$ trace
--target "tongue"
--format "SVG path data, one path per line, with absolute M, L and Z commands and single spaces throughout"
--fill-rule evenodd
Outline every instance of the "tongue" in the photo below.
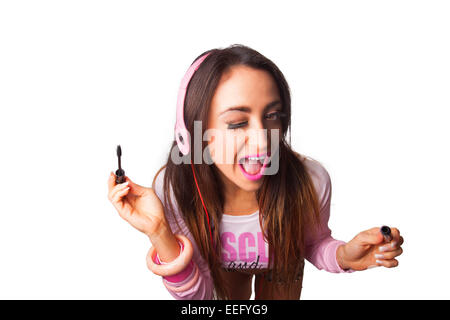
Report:
M 262 164 L 258 161 L 250 163 L 249 162 L 247 159 L 242 165 L 245 171 L 250 174 L 254 175 L 258 173 L 260 170 L 262 166 Z

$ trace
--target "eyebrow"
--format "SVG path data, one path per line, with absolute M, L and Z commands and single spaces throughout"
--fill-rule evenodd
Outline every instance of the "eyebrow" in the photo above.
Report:
M 234 111 L 239 111 L 249 113 L 251 112 L 251 108 L 247 106 L 233 106 L 226 109 L 226 110 L 221 112 L 219 115 L 220 116 L 227 112 Z M 271 108 L 279 104 L 281 104 L 281 101 L 279 100 L 275 100 L 265 106 L 264 111 L 266 111 Z

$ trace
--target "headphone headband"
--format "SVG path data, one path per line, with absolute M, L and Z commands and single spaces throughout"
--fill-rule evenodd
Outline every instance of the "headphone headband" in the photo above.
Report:
M 183 155 L 187 155 L 190 150 L 190 142 L 188 138 L 188 131 L 185 125 L 184 118 L 184 105 L 185 97 L 188 85 L 191 79 L 195 72 L 199 67 L 204 60 L 210 53 L 210 51 L 196 60 L 189 68 L 182 79 L 178 93 L 177 104 L 176 117 L 176 121 L 174 130 L 175 134 L 175 138 L 179 149 Z

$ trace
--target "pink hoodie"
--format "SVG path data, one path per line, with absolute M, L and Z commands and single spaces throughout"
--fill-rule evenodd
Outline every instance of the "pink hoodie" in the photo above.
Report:
M 223 267 L 232 269 L 245 268 L 268 268 L 268 245 L 263 238 L 259 223 L 259 210 L 249 215 L 237 216 L 224 214 L 220 226 L 222 249 Z M 305 259 L 319 269 L 334 273 L 350 273 L 355 271 L 351 269 L 343 270 L 338 264 L 336 258 L 337 247 L 347 242 L 331 238 L 331 230 L 327 227 L 330 215 L 331 181 L 328 172 L 319 162 L 308 157 L 302 156 L 303 161 L 312 179 L 318 193 L 321 217 L 321 232 L 314 238 L 307 230 L 305 236 L 306 252 Z M 176 299 L 213 299 L 213 292 L 214 288 L 208 264 L 203 258 L 191 233 L 186 225 L 178 208 L 175 203 L 175 215 L 181 228 L 179 229 L 171 214 L 166 213 L 166 217 L 174 234 L 184 234 L 191 242 L 194 249 L 193 258 L 190 264 L 179 274 L 173 276 L 161 278 L 169 293 Z M 156 178 L 154 189 L 166 209 L 168 208 L 164 201 L 163 192 L 163 186 L 164 168 Z M 171 191 L 172 199 L 174 199 L 172 189 Z

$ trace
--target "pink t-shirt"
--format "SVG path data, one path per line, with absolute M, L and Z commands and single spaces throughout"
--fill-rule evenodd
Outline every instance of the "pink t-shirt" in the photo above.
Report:
M 220 230 L 222 249 L 222 267 L 234 269 L 246 268 L 253 269 L 268 268 L 268 244 L 263 238 L 259 222 L 259 210 L 249 215 L 237 216 L 224 214 L 220 223 Z M 155 192 L 162 202 L 166 211 L 166 217 L 173 233 L 185 235 L 192 243 L 194 250 L 192 261 L 187 268 L 178 275 L 167 277 L 162 277 L 162 281 L 172 296 L 176 299 L 213 299 L 214 286 L 208 264 L 200 254 L 198 247 L 179 210 L 178 206 L 174 202 L 175 216 L 182 230 L 178 227 L 171 214 L 167 213 L 168 207 L 164 201 L 163 192 L 163 177 L 165 172 L 165 168 L 157 175 L 154 188 Z M 312 179 L 319 198 L 321 225 L 321 230 L 315 238 L 306 229 L 305 234 L 306 255 L 305 259 L 319 269 L 334 273 L 351 273 L 355 270 L 343 270 L 338 264 L 336 258 L 336 251 L 338 247 L 346 242 L 334 239 L 328 226 L 330 214 L 331 182 L 328 172 L 318 161 L 301 155 L 306 168 Z M 175 198 L 171 189 L 172 200 Z M 182 288 L 182 290 L 175 289 L 173 288 Z
M 220 230 L 222 249 L 222 267 L 229 269 L 264 269 L 268 268 L 268 258 L 269 248 L 268 243 L 264 240 L 259 221 L 259 210 L 249 215 L 239 215 L 241 216 L 223 214 L 220 226 Z

